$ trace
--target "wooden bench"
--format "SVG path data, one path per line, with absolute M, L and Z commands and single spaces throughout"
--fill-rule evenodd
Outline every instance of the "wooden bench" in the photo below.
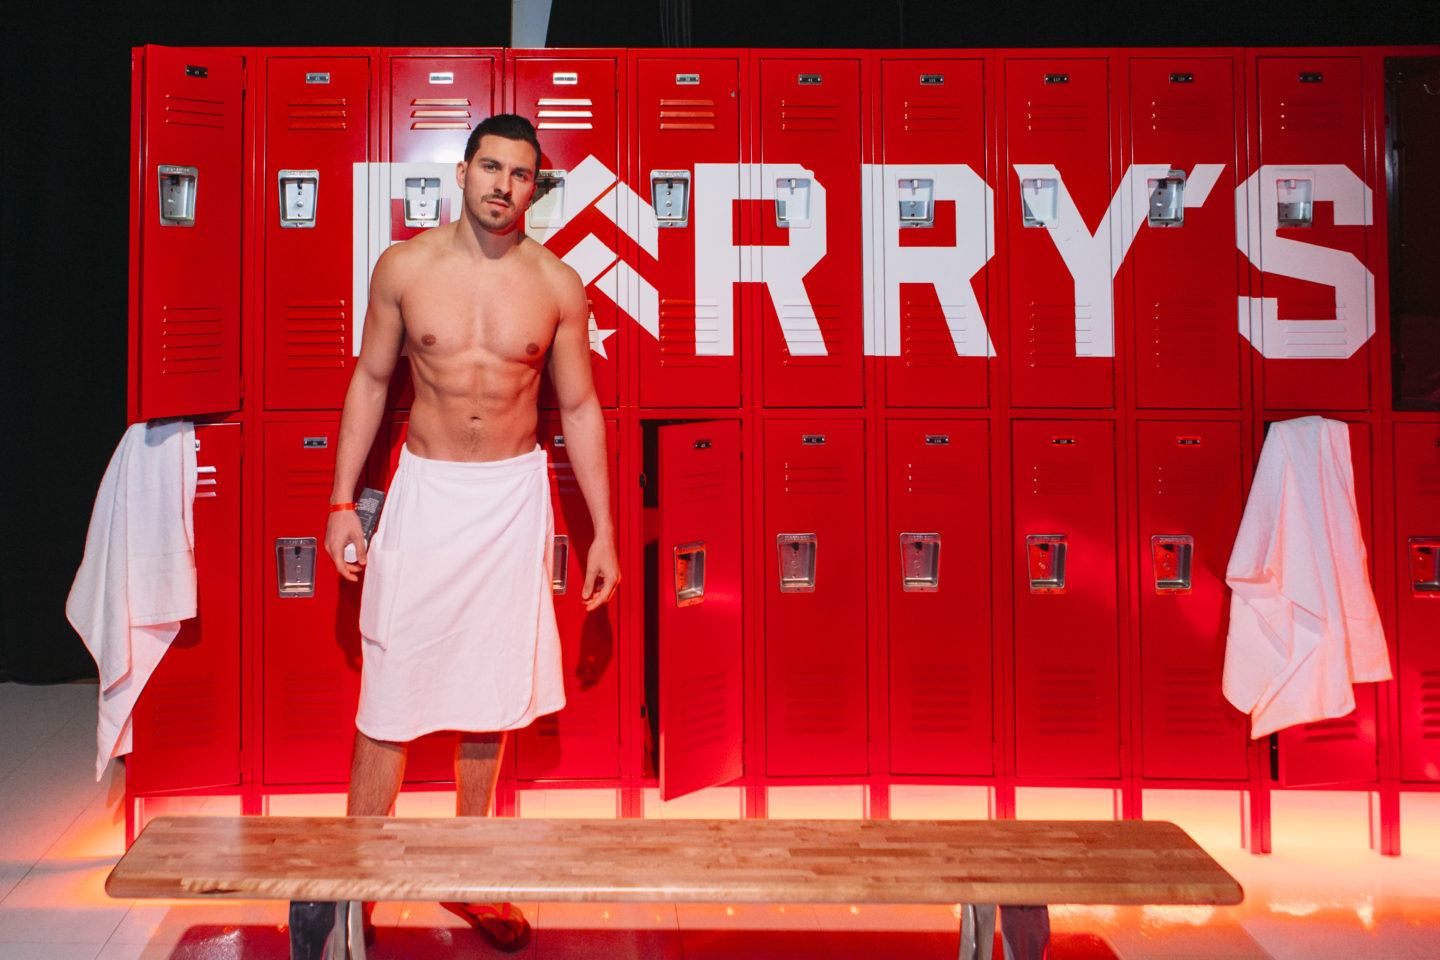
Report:
M 109 875 L 105 889 L 116 898 L 271 899 L 298 901 L 536 901 L 908 904 L 1238 904 L 1244 896 L 1238 883 L 1174 823 L 1137 821 L 970 821 L 536 820 L 504 818 L 170 817 L 153 820 Z

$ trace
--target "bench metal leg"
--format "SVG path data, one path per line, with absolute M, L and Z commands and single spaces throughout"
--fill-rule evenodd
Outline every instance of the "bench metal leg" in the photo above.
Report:
M 959 960 L 991 960 L 992 956 L 997 907 L 992 904 L 964 904 L 961 908 L 961 924 Z
M 291 901 L 289 910 L 290 960 L 365 960 L 366 956 L 363 929 L 363 913 L 359 902 L 337 902 Z
M 1032 906 L 1017 906 L 1007 905 L 999 909 L 1004 960 L 1044 960 L 1049 945 L 1050 933 L 1048 907 L 1044 905 Z M 959 960 L 991 960 L 996 925 L 997 906 L 992 904 L 962 904 Z

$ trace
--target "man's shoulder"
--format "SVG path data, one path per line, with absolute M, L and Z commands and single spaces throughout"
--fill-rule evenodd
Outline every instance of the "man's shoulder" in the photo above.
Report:
M 546 285 L 558 295 L 568 292 L 577 287 L 583 288 L 578 272 L 547 248 L 535 241 L 528 241 L 523 245 L 528 264 L 539 276 Z

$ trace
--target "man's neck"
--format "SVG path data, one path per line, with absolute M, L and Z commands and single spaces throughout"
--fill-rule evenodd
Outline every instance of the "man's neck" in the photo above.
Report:
M 486 229 L 467 214 L 457 224 L 458 229 L 456 235 L 457 244 L 463 252 L 478 259 L 494 260 L 502 257 L 524 241 L 525 236 L 518 223 L 506 232 L 498 233 Z

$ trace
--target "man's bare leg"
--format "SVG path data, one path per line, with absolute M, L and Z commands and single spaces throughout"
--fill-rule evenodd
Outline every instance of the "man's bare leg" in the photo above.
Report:
M 457 816 L 489 816 L 506 740 L 505 732 L 485 733 L 462 733 L 457 743 L 455 766 L 457 789 Z M 528 925 L 519 909 L 510 904 L 471 904 L 447 904 L 448 908 L 464 917 L 470 922 L 479 924 L 504 948 L 516 943 L 527 933 Z
M 406 759 L 407 744 L 375 740 L 357 730 L 354 745 L 347 803 L 347 816 L 386 816 L 391 813 L 401 786 Z

